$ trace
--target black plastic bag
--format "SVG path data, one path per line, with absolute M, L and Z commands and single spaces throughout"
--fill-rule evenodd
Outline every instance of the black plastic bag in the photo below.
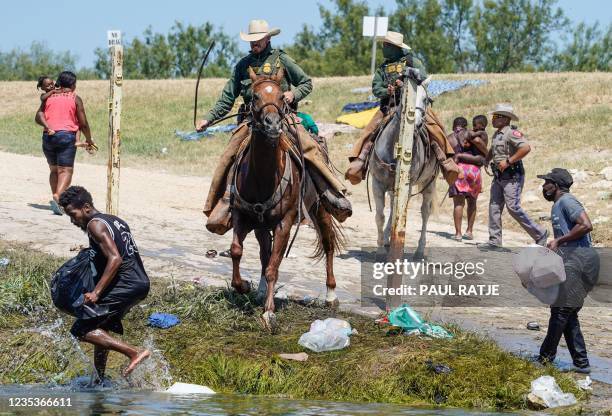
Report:
M 94 279 L 97 273 L 91 260 L 93 256 L 93 252 L 90 248 L 81 250 L 77 256 L 69 260 L 60 267 L 53 275 L 50 288 L 52 301 L 57 308 L 63 312 L 81 319 L 94 318 L 108 313 L 107 308 L 92 304 L 84 304 L 84 294 L 93 291 L 95 287 L 95 283 Z

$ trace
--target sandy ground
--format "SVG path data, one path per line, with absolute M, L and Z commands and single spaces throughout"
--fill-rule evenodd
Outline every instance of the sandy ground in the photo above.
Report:
M 210 248 L 221 252 L 229 247 L 231 233 L 220 237 L 205 230 L 201 208 L 209 182 L 208 178 L 168 174 L 162 171 L 148 171 L 125 167 L 121 172 L 120 215 L 130 224 L 150 275 L 157 278 L 173 277 L 178 280 L 200 279 L 204 284 L 225 285 L 230 282 L 231 260 L 223 257 L 207 258 L 204 253 Z M 0 152 L 0 176 L 1 180 L 0 205 L 0 238 L 27 243 L 33 248 L 61 256 L 72 256 L 79 244 L 87 244 L 86 236 L 69 222 L 67 216 L 54 216 L 49 209 L 48 169 L 43 158 Z M 425 313 L 447 322 L 453 322 L 488 333 L 508 348 L 535 353 L 544 336 L 549 314 L 547 307 L 477 308 L 419 309 Z M 348 245 L 346 251 L 336 258 L 335 269 L 340 301 L 345 307 L 360 308 L 360 264 L 358 258 L 360 247 L 376 245 L 376 231 L 373 213 L 369 212 L 367 203 L 355 203 L 353 216 L 344 225 Z M 314 231 L 304 226 L 290 255 L 281 265 L 280 292 L 292 296 L 325 297 L 324 263 L 316 263 L 308 257 L 312 252 Z M 593 363 L 602 369 L 593 377 L 612 382 L 612 308 L 583 308 L 581 322 Z M 103 209 L 106 189 L 106 167 L 82 164 L 77 166 L 73 183 L 85 186 L 92 193 L 99 208 Z M 453 225 L 451 219 L 441 216 L 429 222 L 428 246 L 462 246 L 447 237 Z M 260 271 L 257 242 L 252 235 L 247 238 L 242 264 L 243 277 L 258 282 Z M 414 201 L 410 217 L 415 219 L 409 225 L 407 241 L 416 241 L 420 228 L 419 201 Z M 529 243 L 528 235 L 505 231 L 505 244 L 517 246 Z M 486 226 L 480 225 L 475 230 L 476 241 L 485 241 L 488 236 Z M 538 321 L 542 327 L 542 331 L 526 331 L 525 326 L 528 321 Z M 366 313 L 377 314 L 379 310 L 367 309 Z M 568 359 L 564 352 L 560 357 Z

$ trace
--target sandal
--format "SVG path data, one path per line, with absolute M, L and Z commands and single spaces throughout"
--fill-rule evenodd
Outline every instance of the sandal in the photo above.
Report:
M 474 238 L 472 233 L 466 233 L 464 234 L 463 235 L 463 239 L 468 240 L 473 240 Z

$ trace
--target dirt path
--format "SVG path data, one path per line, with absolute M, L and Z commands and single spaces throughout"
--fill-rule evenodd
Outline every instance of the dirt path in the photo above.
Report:
M 206 232 L 201 207 L 209 183 L 207 178 L 175 175 L 124 167 L 121 173 L 120 214 L 131 225 L 151 277 L 173 277 L 178 280 L 201 279 L 205 284 L 224 285 L 229 284 L 231 265 L 230 259 L 221 257 L 210 259 L 204 255 L 209 248 L 222 252 L 229 247 L 231 235 L 219 236 Z M 48 169 L 42 158 L 0 152 L 0 173 L 2 188 L 0 195 L 0 238 L 28 243 L 31 247 L 62 256 L 74 255 L 71 248 L 88 242 L 82 232 L 70 224 L 67 217 L 53 216 L 48 208 L 49 190 L 47 181 Z M 548 318 L 547 307 L 533 308 L 455 308 L 444 310 L 421 310 L 444 319 L 488 332 L 512 348 L 535 352 L 535 346 L 542 342 Z M 373 214 L 369 212 L 367 204 L 356 202 L 353 216 L 344 224 L 348 243 L 347 251 L 336 260 L 336 274 L 339 298 L 344 305 L 358 308 L 360 292 L 360 264 L 355 254 L 363 246 L 375 246 L 376 232 Z M 311 229 L 303 226 L 290 257 L 282 262 L 280 283 L 283 287 L 280 292 L 292 296 L 325 297 L 324 266 L 309 259 L 315 234 Z M 589 351 L 598 357 L 608 370 L 605 378 L 612 380 L 612 333 L 609 329 L 612 316 L 610 308 L 586 308 L 581 313 L 581 320 Z M 98 207 L 104 208 L 106 167 L 91 165 L 78 165 L 73 183 L 85 186 L 91 192 Z M 428 240 L 430 246 L 462 246 L 447 237 L 453 220 L 442 217 L 430 222 Z M 250 235 L 246 241 L 242 275 L 257 282 L 259 277 L 258 249 L 255 238 Z M 522 245 L 530 242 L 526 235 L 506 231 L 504 237 L 507 245 Z M 410 215 L 417 220 L 409 226 L 407 241 L 416 241 L 421 222 L 417 211 Z M 527 321 L 538 321 L 544 330 L 537 332 L 524 330 Z M 480 225 L 475 232 L 476 241 L 484 241 L 487 237 L 486 227 Z

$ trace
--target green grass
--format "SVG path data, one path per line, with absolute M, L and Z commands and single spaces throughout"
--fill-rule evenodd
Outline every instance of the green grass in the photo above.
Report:
M 139 345 L 147 341 L 160 350 L 168 364 L 174 380 L 208 385 L 216 391 L 268 395 L 300 399 L 318 399 L 360 402 L 381 402 L 504 410 L 525 408 L 525 396 L 533 379 L 544 374 L 554 375 L 564 391 L 570 391 L 583 398 L 571 378 L 551 368 L 542 369 L 501 350 L 492 340 L 451 327 L 454 339 L 444 340 L 395 335 L 375 325 L 371 319 L 358 315 L 328 310 L 318 305 L 304 305 L 290 300 L 279 305 L 277 312 L 280 328 L 278 335 L 269 335 L 261 326 L 258 319 L 262 311 L 251 296 L 238 295 L 233 290 L 205 288 L 187 283 L 168 285 L 168 279 L 153 282 L 151 295 L 143 302 L 147 307 L 136 306 L 125 320 L 126 340 Z M 34 330 L 58 322 L 59 315 L 50 304 L 47 286 L 48 278 L 61 261 L 56 258 L 29 250 L 24 246 L 0 242 L 0 257 L 7 257 L 12 261 L 8 267 L 0 272 L 0 314 L 3 318 L 0 327 L 0 383 L 27 383 L 66 382 L 89 368 L 67 335 L 71 319 L 63 316 L 63 323 L 46 334 Z M 280 360 L 278 354 L 304 351 L 296 341 L 313 320 L 332 316 L 347 319 L 359 333 L 351 337 L 351 345 L 343 350 L 317 354 L 309 352 L 309 360 L 303 363 Z M 178 314 L 182 324 L 167 330 L 156 330 L 145 326 L 146 318 L 153 310 Z M 449 374 L 435 374 L 424 364 L 428 360 L 447 365 L 454 370 Z M 112 352 L 109 364 L 114 377 L 125 363 L 123 357 Z M 82 343 L 84 352 L 91 354 L 91 348 Z

